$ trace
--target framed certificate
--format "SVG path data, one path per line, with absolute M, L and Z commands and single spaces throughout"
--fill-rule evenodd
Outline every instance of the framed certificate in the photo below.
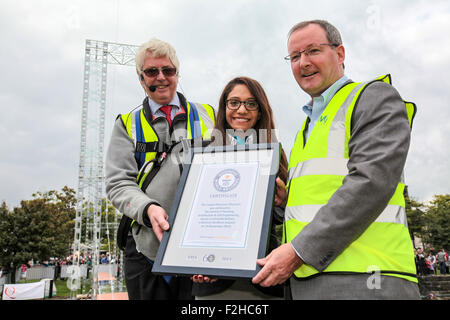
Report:
M 267 252 L 272 216 L 272 209 L 275 192 L 275 181 L 278 170 L 280 155 L 280 143 L 194 148 L 190 149 L 187 162 L 184 166 L 183 171 L 169 216 L 170 229 L 163 236 L 152 271 L 157 274 L 180 275 L 189 276 L 199 274 L 223 278 L 252 278 L 259 270 L 256 260 L 265 256 Z

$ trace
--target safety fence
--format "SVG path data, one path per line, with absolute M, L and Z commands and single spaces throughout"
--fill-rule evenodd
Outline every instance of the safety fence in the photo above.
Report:
M 77 268 L 77 266 L 69 265 L 64 265 L 62 266 L 37 266 L 28 268 L 26 272 L 22 275 L 20 268 L 16 270 L 15 276 L 16 282 L 22 279 L 30 280 L 53 279 L 66 279 L 70 277 L 74 272 L 74 268 Z M 119 272 L 119 264 L 102 264 L 98 266 L 98 273 L 109 273 L 113 277 L 117 277 Z M 78 266 L 79 270 L 80 271 L 75 274 L 79 275 L 80 279 L 87 279 L 92 271 L 92 267 L 83 264 L 83 265 Z M 0 289 L 5 284 L 11 283 L 11 275 L 7 274 L 0 277 Z

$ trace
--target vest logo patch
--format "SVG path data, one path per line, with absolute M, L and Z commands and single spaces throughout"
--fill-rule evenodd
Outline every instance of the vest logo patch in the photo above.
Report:
M 321 115 L 319 119 L 319 122 L 323 122 L 325 125 L 326 121 L 327 123 L 328 117 L 327 115 L 323 116 Z

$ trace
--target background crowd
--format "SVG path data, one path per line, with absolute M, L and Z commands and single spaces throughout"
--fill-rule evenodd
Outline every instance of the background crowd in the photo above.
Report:
M 58 267 L 68 265 L 73 265 L 74 255 L 70 253 L 70 255 L 63 257 L 57 257 L 42 261 L 36 261 L 30 260 L 20 265 L 20 279 L 26 279 L 27 270 L 34 267 Z M 113 264 L 120 263 L 120 259 L 115 256 L 110 254 L 109 252 L 105 252 L 100 254 L 99 261 L 100 264 Z M 91 268 L 93 258 L 91 253 L 87 253 L 80 256 L 80 264 L 86 265 Z M 7 275 L 10 270 L 5 266 L 0 265 L 0 278 Z
M 415 249 L 415 259 L 417 270 L 418 275 L 442 274 L 440 275 L 449 274 L 449 259 L 448 254 L 443 248 L 435 254 L 435 249 L 430 249 L 427 254 L 421 247 Z

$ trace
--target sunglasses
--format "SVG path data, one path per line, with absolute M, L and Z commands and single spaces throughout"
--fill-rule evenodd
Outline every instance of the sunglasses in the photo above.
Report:
M 154 77 L 158 76 L 161 71 L 163 75 L 167 77 L 171 77 L 175 75 L 177 71 L 176 68 L 168 67 L 164 67 L 160 69 L 158 68 L 152 67 L 142 71 L 144 72 L 147 77 Z

